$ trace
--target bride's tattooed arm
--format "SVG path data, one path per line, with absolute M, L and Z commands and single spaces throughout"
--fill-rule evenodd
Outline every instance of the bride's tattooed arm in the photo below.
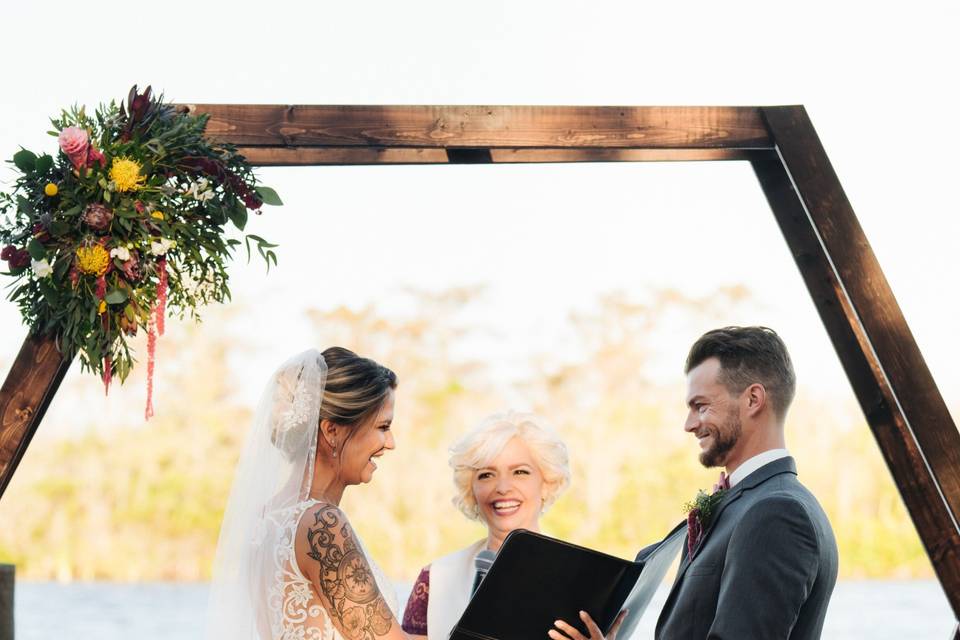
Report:
M 318 585 L 331 606 L 330 616 L 348 640 L 374 640 L 388 634 L 393 626 L 393 615 L 380 592 L 370 566 L 345 516 L 337 507 L 330 505 L 319 505 L 313 512 L 314 523 L 307 527 L 306 536 L 308 547 L 307 555 L 320 566 L 316 572 Z

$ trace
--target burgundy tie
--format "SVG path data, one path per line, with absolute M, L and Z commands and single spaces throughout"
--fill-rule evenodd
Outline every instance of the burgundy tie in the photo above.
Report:
M 729 477 L 725 472 L 721 471 L 720 476 L 718 482 L 714 485 L 713 490 L 714 494 L 715 493 L 720 490 L 730 490 L 730 482 Z

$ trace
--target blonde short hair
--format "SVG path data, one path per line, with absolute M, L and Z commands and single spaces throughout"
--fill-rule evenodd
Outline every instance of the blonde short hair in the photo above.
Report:
M 479 509 L 471 487 L 475 470 L 488 466 L 502 451 L 512 438 L 519 437 L 528 447 L 543 477 L 544 485 L 544 510 L 552 505 L 570 483 L 569 457 L 566 446 L 556 433 L 539 418 L 532 414 L 509 411 L 495 414 L 488 417 L 451 447 L 449 463 L 452 468 L 457 493 L 452 502 L 468 519 L 480 520 Z

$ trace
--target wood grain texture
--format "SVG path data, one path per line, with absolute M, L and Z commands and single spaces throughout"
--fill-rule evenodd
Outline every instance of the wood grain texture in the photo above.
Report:
M 5 490 L 43 417 L 71 362 L 63 359 L 51 337 L 29 336 L 24 343 L 0 390 L 0 498 Z
M 440 148 L 331 147 L 268 147 L 242 146 L 237 149 L 253 166 L 291 166 L 423 164 L 449 164 L 447 150 Z M 496 164 L 530 163 L 613 162 L 665 162 L 741 160 L 749 160 L 762 151 L 738 149 L 602 149 L 588 148 L 574 149 L 512 148 L 490 148 L 491 161 Z
M 752 163 L 758 177 L 874 435 L 938 577 L 956 614 L 960 616 L 960 534 L 956 520 L 941 492 L 940 481 L 930 466 L 925 444 L 916 437 L 915 428 L 929 428 L 924 423 L 932 414 L 910 415 L 901 395 L 910 391 L 899 386 L 887 372 L 904 364 L 875 344 L 876 328 L 863 316 L 888 312 L 897 305 L 891 290 L 873 290 L 865 297 L 857 280 L 882 281 L 884 276 L 861 230 L 858 223 L 813 128 L 801 107 L 788 114 L 795 124 L 793 130 L 785 131 L 780 121 L 770 130 L 779 144 L 778 153 Z M 902 326 L 896 328 L 900 350 L 918 349 L 901 315 Z M 850 271 L 850 263 L 858 263 L 866 272 Z M 913 375 L 929 374 L 925 365 Z M 955 472 L 943 470 L 948 478 Z
M 207 133 L 213 138 L 239 146 L 292 147 L 374 147 L 431 149 L 442 148 L 625 148 L 658 149 L 736 148 L 740 149 L 771 148 L 769 137 L 756 107 L 604 107 L 522 106 L 353 106 L 185 104 L 191 112 L 210 114 Z

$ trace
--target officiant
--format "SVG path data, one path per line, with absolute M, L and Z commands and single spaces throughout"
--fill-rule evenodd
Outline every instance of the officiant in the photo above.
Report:
M 570 475 L 567 448 L 553 430 L 533 415 L 511 411 L 490 416 L 453 446 L 449 463 L 452 468 L 456 492 L 453 503 L 467 518 L 483 522 L 487 528 L 487 537 L 465 548 L 435 560 L 422 570 L 415 583 L 405 610 L 402 626 L 407 633 L 433 640 L 445 640 L 459 619 L 507 535 L 517 528 L 538 532 L 540 517 L 569 485 Z

